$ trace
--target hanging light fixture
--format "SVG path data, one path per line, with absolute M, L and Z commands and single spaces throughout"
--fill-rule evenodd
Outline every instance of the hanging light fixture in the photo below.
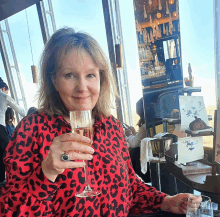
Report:
M 157 16 L 158 19 L 160 19 L 162 15 L 160 15 L 162 14 L 158 12 L 156 16 Z
M 175 12 L 177 11 L 173 12 L 173 16 L 176 17 L 177 17 L 177 12 Z
M 167 15 L 170 14 L 168 4 L 166 0 L 166 13 Z
M 162 10 L 162 7 L 161 0 L 159 0 L 158 4 L 159 6 L 159 10 Z
M 152 27 L 153 24 L 151 14 L 150 17 L 150 24 Z
M 145 4 L 143 5 L 144 9 L 144 17 L 146 20 L 147 16 Z
M 171 4 L 171 6 L 174 2 L 174 0 L 169 0 L 169 4 Z
M 34 64 L 34 60 L 33 55 L 31 41 L 29 27 L 27 13 L 27 12 L 25 8 L 26 18 L 28 30 L 29 39 L 31 51 L 32 60 L 33 64 L 31 67 L 32 75 L 33 79 L 33 83 L 38 83 L 38 77 L 37 68 Z

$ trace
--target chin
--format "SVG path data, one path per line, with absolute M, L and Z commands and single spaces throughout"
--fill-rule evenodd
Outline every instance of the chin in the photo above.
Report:
M 71 111 L 75 111 L 80 110 L 78 111 L 87 110 L 92 110 L 92 108 L 90 107 L 78 107 L 76 108 L 72 108 L 68 110 Z

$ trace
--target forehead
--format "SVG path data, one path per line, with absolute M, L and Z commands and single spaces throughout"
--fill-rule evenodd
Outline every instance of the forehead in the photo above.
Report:
M 72 49 L 62 58 L 60 66 L 62 68 L 66 68 L 68 66 L 74 67 L 74 68 L 79 66 L 96 67 L 97 67 L 97 65 L 94 61 L 92 57 L 86 50 L 82 49 Z

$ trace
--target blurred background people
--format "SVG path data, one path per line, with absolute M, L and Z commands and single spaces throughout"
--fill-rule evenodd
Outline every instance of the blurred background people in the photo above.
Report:
M 30 107 L 28 110 L 27 115 L 32 114 L 36 114 L 38 111 L 39 110 L 35 107 Z
M 136 132 L 135 128 L 131 126 L 124 125 L 127 142 L 130 149 L 130 155 L 133 167 L 137 175 L 142 178 L 145 183 L 147 183 L 151 182 L 151 180 L 150 171 L 148 170 L 149 171 L 145 174 L 144 175 L 141 171 L 140 154 L 140 148 L 141 140 L 147 137 L 147 133 L 144 116 L 143 97 L 136 103 L 136 111 L 140 118 L 137 124 L 139 128 L 138 132 Z
M 6 148 L 9 141 L 8 134 L 6 130 L 5 123 L 5 113 L 7 109 L 8 105 L 9 106 L 19 113 L 23 118 L 26 115 L 24 109 L 23 109 L 15 102 L 13 98 L 11 98 L 8 94 L 8 88 L 7 84 L 3 81 L 1 77 L 0 78 L 0 182 L 3 182 L 5 179 L 5 171 L 3 162 L 3 158 L 4 152 Z
M 5 117 L 6 131 L 7 131 L 9 140 L 10 140 L 13 133 L 15 129 L 14 122 L 15 121 L 14 112 L 12 108 L 10 107 L 8 107 L 5 113 Z

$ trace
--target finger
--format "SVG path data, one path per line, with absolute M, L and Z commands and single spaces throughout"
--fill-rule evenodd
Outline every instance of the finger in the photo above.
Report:
M 192 202 L 197 203 L 201 203 L 202 199 L 202 197 L 200 196 L 196 196 L 192 201 Z
M 94 153 L 94 149 L 88 145 L 91 145 L 88 143 L 84 143 L 84 145 L 81 141 L 80 143 L 78 142 L 62 142 L 62 144 L 60 148 L 62 152 L 76 151 L 79 152 L 87 153 L 92 154 Z
M 91 143 L 92 140 L 90 138 L 74 133 L 65 133 L 67 134 L 63 134 L 55 138 L 57 140 L 61 142 L 72 141 L 77 141 L 87 143 Z
M 187 208 L 187 204 L 182 204 L 181 207 L 186 210 Z
M 192 212 L 196 212 L 199 206 L 199 204 L 197 203 L 188 203 L 187 208 L 188 211 L 194 213 Z
M 93 156 L 94 155 L 89 154 L 85 154 L 72 151 L 71 151 L 69 152 L 68 153 L 68 154 L 70 158 L 70 160 L 92 160 Z
M 186 214 L 187 209 L 182 207 L 180 207 L 179 212 L 179 214 Z
M 69 168 L 67 169 L 76 168 L 84 167 L 86 164 L 85 162 L 81 161 L 77 162 L 79 161 L 76 162 L 72 161 L 63 162 L 63 161 L 56 167 L 59 169 L 65 169 Z
M 198 208 L 202 200 L 201 196 L 197 196 L 195 195 L 190 197 L 189 197 L 188 201 L 188 205 L 195 208 Z

